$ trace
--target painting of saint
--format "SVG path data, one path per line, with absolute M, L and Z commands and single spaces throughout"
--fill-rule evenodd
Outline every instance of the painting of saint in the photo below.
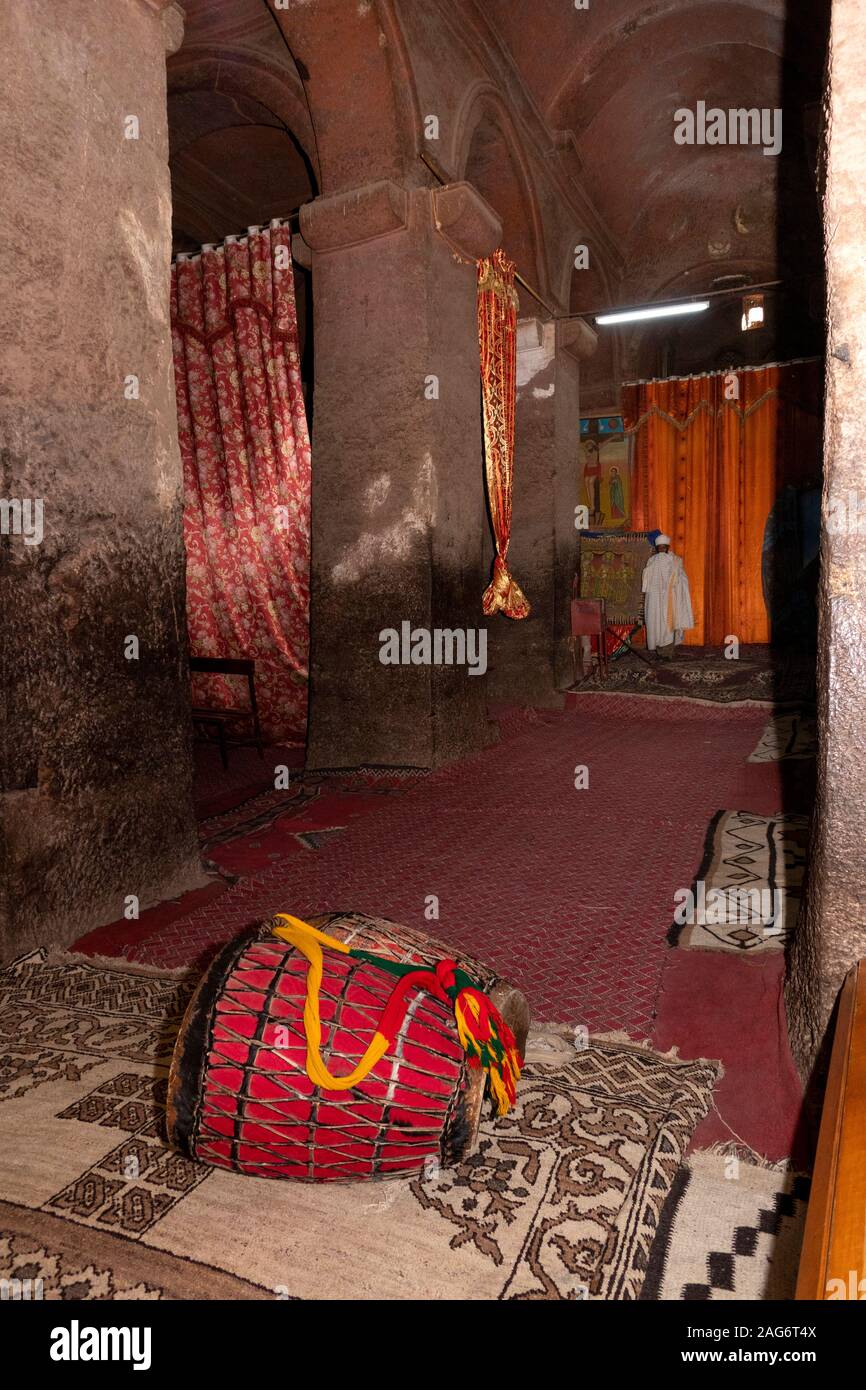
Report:
M 619 417 L 586 418 L 581 421 L 580 467 L 581 498 L 588 511 L 590 529 L 617 530 L 629 530 L 631 514 L 629 443 L 624 433 L 620 416 Z
M 622 480 L 617 467 L 611 466 L 608 476 L 608 484 L 610 503 L 610 510 L 611 518 L 614 523 L 624 521 L 626 517 L 625 502 Z
M 603 515 L 601 505 L 601 483 L 602 473 L 598 441 L 589 438 L 583 445 L 584 457 L 583 478 L 591 524 L 596 526 L 602 524 Z

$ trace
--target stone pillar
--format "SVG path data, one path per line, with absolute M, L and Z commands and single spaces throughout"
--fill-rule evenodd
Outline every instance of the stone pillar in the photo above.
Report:
M 597 335 L 581 320 L 568 320 L 557 324 L 556 425 L 556 470 L 554 496 L 555 516 L 555 565 L 556 585 L 554 619 L 555 669 L 557 688 L 564 689 L 573 682 L 574 669 L 570 647 L 570 602 L 578 552 L 577 508 L 580 500 L 579 467 L 581 361 L 591 356 L 596 349 Z
M 165 35 L 176 44 L 178 10 L 134 0 L 33 0 L 0 8 L 0 61 L 4 114 L 0 135 L 0 177 L 11 198 L 0 275 L 5 327 L 0 344 L 3 556 L 0 601 L 3 655 L 2 950 L 5 958 L 40 943 L 65 943 L 90 928 L 123 915 L 133 894 L 144 905 L 202 881 L 191 798 L 191 739 L 185 637 L 181 488 L 169 331 L 170 216 L 166 118 Z
M 807 1070 L 823 1040 L 831 1011 L 845 972 L 866 953 L 866 893 L 863 863 L 863 805 L 866 798 L 866 740 L 862 729 L 866 704 L 866 452 L 866 280 L 863 269 L 863 247 L 866 242 L 866 206 L 863 199 L 866 165 L 863 131 L 866 120 L 866 96 L 861 61 L 866 43 L 866 12 L 859 0 L 834 0 L 830 44 L 827 167 L 824 215 L 828 297 L 828 343 L 819 632 L 818 708 L 819 722 L 818 792 L 807 896 L 794 944 L 787 998 L 793 1045 L 802 1069 Z
M 483 629 L 481 548 L 485 517 L 475 296 L 475 259 L 494 250 L 502 231 L 495 214 L 469 185 L 410 190 L 384 180 L 351 192 L 317 199 L 301 211 L 301 231 L 312 252 L 316 355 L 316 397 L 313 438 L 311 672 L 308 767 L 319 768 L 368 764 L 433 766 L 487 742 L 486 676 L 470 675 L 467 665 L 385 665 L 380 659 L 381 633 L 389 629 Z
M 576 337 L 569 325 L 531 317 L 518 323 L 514 495 L 512 535 L 509 551 L 509 566 L 533 606 L 529 619 L 514 621 L 498 616 L 490 623 L 490 698 L 495 703 L 560 708 L 564 702 L 560 692 L 573 678 L 568 644 L 570 591 L 576 550 L 575 509 L 577 502 L 577 452 L 579 441 L 579 353 L 574 351 Z M 492 537 L 486 545 L 487 569 L 493 561 Z

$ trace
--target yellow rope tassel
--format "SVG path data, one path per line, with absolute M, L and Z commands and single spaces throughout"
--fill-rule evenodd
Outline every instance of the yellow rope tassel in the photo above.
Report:
M 476 999 L 470 995 L 465 998 L 461 998 L 455 1010 L 455 1019 L 461 1044 L 466 1052 L 472 1053 L 477 1050 L 474 1036 L 468 1029 L 464 1011 L 468 1011 L 476 1022 L 480 1016 L 480 1008 Z
M 301 920 L 283 913 L 275 916 L 288 925 L 272 927 L 273 934 L 297 948 L 308 959 L 307 989 L 303 1018 L 307 1048 L 306 1061 L 307 1073 L 313 1083 L 326 1090 L 340 1091 L 351 1089 L 362 1081 L 387 1051 L 389 1043 L 385 1036 L 377 1032 L 354 1070 L 345 1076 L 335 1077 L 325 1065 L 320 1052 L 322 1033 L 319 1006 L 319 997 L 323 974 L 323 944 L 348 955 L 351 950 L 346 944 L 319 931 Z
M 278 913 L 272 928 L 273 934 L 299 950 L 308 962 L 303 1020 L 306 1043 L 306 1069 L 308 1077 L 321 1089 L 333 1091 L 349 1090 L 363 1081 L 387 1052 L 405 1011 L 405 991 L 421 984 L 444 1000 L 449 997 L 434 972 L 413 968 L 403 973 L 403 984 L 397 984 L 379 1021 L 379 1026 L 365 1052 L 353 1071 L 345 1076 L 335 1076 L 328 1070 L 321 1056 L 322 1028 L 319 1003 L 323 974 L 323 947 L 348 955 L 356 955 L 349 946 L 289 914 Z M 472 1066 L 482 1066 L 487 1070 L 491 1093 L 500 1116 L 506 1114 L 514 1102 L 516 1084 L 523 1064 L 511 1032 L 486 996 L 473 987 L 462 987 L 454 1002 L 454 1014 L 460 1042 Z M 437 969 L 453 980 L 454 962 L 441 962 Z
M 492 1097 L 496 1105 L 498 1115 L 502 1116 L 508 1113 L 511 1103 L 500 1073 L 491 1067 L 488 1072 L 489 1084 Z
M 322 932 L 302 920 L 289 914 L 277 913 L 274 919 L 284 922 L 287 926 L 272 926 L 272 933 L 303 950 L 301 943 L 314 941 L 345 954 L 351 954 L 351 948 L 344 942 Z

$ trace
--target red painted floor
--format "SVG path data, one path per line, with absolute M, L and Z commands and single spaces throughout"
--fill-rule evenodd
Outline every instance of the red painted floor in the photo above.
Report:
M 790 1060 L 779 1003 L 781 965 L 675 950 L 666 944 L 676 888 L 689 888 L 699 864 L 708 821 L 719 808 L 764 812 L 809 809 L 808 765 L 745 763 L 769 716 L 768 707 L 734 707 L 596 694 L 572 697 L 568 710 L 508 718 L 502 743 L 392 795 L 364 798 L 363 812 L 313 850 L 293 839 L 300 831 L 323 828 L 322 803 L 314 801 L 267 832 L 276 850 L 250 849 L 249 875 L 187 913 L 119 941 L 116 930 L 108 947 L 143 962 L 169 966 L 204 960 L 237 930 L 280 909 L 303 914 L 342 908 L 357 909 L 416 925 L 472 950 L 526 991 L 536 1019 L 584 1024 L 594 1033 L 621 1030 L 665 1049 L 678 1044 L 682 1056 L 721 1057 L 727 1074 L 717 1093 L 723 1119 L 713 1116 L 701 1130 L 703 1144 L 734 1136 L 773 1159 L 791 1151 L 799 1110 L 799 1089 Z M 108 949 L 97 932 L 81 944 L 92 950 Z M 575 789 L 575 768 L 587 768 L 588 787 Z M 438 900 L 438 921 L 425 917 L 425 903 Z M 232 845 L 237 873 L 244 846 Z

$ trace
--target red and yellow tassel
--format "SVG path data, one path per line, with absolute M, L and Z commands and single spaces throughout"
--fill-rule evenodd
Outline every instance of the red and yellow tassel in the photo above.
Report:
M 519 1052 L 512 1032 L 488 997 L 476 988 L 464 987 L 458 994 L 454 1004 L 454 1008 L 459 1038 L 471 1065 L 484 1067 L 488 1072 L 491 1094 L 499 1115 L 505 1115 L 514 1103 L 516 1094 L 516 1084 L 521 1072 L 523 1060 Z

